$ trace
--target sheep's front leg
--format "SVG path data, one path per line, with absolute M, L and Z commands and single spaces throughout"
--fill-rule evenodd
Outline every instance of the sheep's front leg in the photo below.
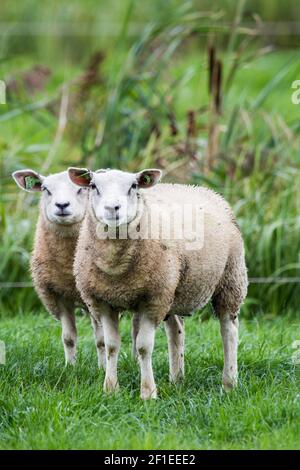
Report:
M 61 295 L 53 293 L 48 289 L 42 288 L 44 289 L 38 289 L 39 296 L 47 310 L 58 319 L 61 321 L 62 333 L 62 341 L 64 348 L 66 364 L 75 364 L 76 360 L 76 351 L 77 335 L 75 315 L 75 307 L 73 301 L 69 299 L 62 299 Z
M 220 322 L 224 353 L 224 362 L 223 375 L 222 380 L 225 391 L 230 391 L 237 383 L 237 377 L 238 373 L 237 360 L 238 338 L 238 320 L 237 313 L 225 313 L 220 316 Z
M 76 354 L 77 334 L 76 325 L 75 314 L 64 307 L 62 307 L 62 311 L 60 317 L 61 324 L 62 328 L 62 340 L 64 348 L 66 365 L 70 364 L 74 365 L 76 361 Z
M 95 342 L 96 346 L 98 361 L 98 367 L 101 368 L 103 367 L 104 371 L 106 367 L 106 356 L 105 349 L 104 334 L 102 324 L 100 320 L 101 319 L 95 319 L 91 314 L 91 321 L 94 333 Z
M 183 320 L 179 317 L 175 315 L 170 315 L 165 322 L 165 328 L 167 336 L 168 344 L 169 357 L 170 379 L 171 382 L 175 382 L 179 379 L 184 377 L 184 325 Z
M 119 314 L 110 310 L 106 310 L 108 311 L 103 312 L 101 316 L 102 325 L 103 325 L 105 347 L 106 357 L 106 371 L 104 385 L 104 391 L 109 392 L 113 392 L 119 388 L 117 374 L 117 368 L 118 356 L 120 348 L 119 321 Z
M 141 399 L 157 398 L 157 394 L 156 385 L 154 379 L 152 365 L 152 354 L 154 346 L 155 332 L 155 326 L 154 322 L 144 315 L 140 315 L 139 328 L 137 335 L 136 341 L 136 345 L 137 353 L 140 365 L 141 375 Z

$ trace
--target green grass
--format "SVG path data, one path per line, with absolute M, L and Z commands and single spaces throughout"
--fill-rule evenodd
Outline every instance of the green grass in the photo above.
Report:
M 154 369 L 160 397 L 155 401 L 143 402 L 139 399 L 139 374 L 137 365 L 130 357 L 130 321 L 124 318 L 121 324 L 122 344 L 119 366 L 120 393 L 109 397 L 102 392 L 103 373 L 97 370 L 96 357 L 90 325 L 87 319 L 81 317 L 78 322 L 80 338 L 78 364 L 73 368 L 64 368 L 62 345 L 60 341 L 60 325 L 48 316 L 28 314 L 10 319 L 1 319 L 1 339 L 5 341 L 7 350 L 7 364 L 0 366 L 0 449 L 212 449 L 299 449 L 300 402 L 300 381 L 299 372 L 292 362 L 292 342 L 300 338 L 298 319 L 293 316 L 284 316 L 267 320 L 242 320 L 240 331 L 239 364 L 240 376 L 238 388 L 229 395 L 225 394 L 220 387 L 222 363 L 222 353 L 218 322 L 212 319 L 202 323 L 199 316 L 186 320 L 186 378 L 182 384 L 175 386 L 168 384 L 168 372 L 166 339 L 162 329 L 158 330 L 154 358 Z

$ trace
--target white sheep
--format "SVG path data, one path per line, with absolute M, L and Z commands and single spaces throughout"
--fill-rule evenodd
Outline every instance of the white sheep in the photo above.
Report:
M 85 169 L 70 168 L 68 172 L 71 180 L 81 187 L 91 186 L 88 209 L 80 232 L 74 265 L 77 286 L 93 317 L 102 320 L 106 353 L 106 370 L 104 390 L 113 391 L 118 387 L 117 362 L 120 345 L 120 338 L 118 329 L 119 311 L 130 310 L 138 314 L 139 323 L 136 341 L 136 345 L 141 371 L 141 395 L 143 399 L 156 397 L 157 392 L 152 369 L 152 355 L 156 327 L 162 320 L 167 319 L 171 379 L 175 380 L 177 376 L 183 375 L 183 347 L 181 343 L 183 328 L 176 315 L 185 316 L 207 304 L 210 300 L 220 321 L 224 352 L 223 385 L 227 391 L 237 383 L 238 312 L 247 292 L 247 278 L 242 237 L 230 207 L 221 196 L 206 188 L 172 184 L 156 184 L 161 176 L 160 170 L 145 170 L 135 174 L 112 170 L 93 173 Z M 180 237 L 178 227 L 185 233 L 186 224 L 192 237 Z M 171 236 L 166 236 L 166 228 L 171 224 L 173 228 Z
M 30 169 L 13 172 L 12 176 L 19 187 L 25 191 L 34 192 L 42 192 L 39 215 L 35 237 L 34 247 L 31 262 L 31 269 L 34 286 L 42 302 L 48 311 L 57 319 L 61 321 L 62 329 L 62 340 L 64 347 L 66 363 L 74 364 L 76 359 L 76 349 L 77 337 L 75 315 L 75 304 L 84 304 L 76 287 L 73 272 L 74 255 L 80 226 L 85 214 L 88 191 L 83 188 L 79 188 L 71 182 L 66 171 L 45 177 Z M 105 367 L 105 357 L 103 331 L 100 321 L 91 317 L 97 349 L 99 367 Z

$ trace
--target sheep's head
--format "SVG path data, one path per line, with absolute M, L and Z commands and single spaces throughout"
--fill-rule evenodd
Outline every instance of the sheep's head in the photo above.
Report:
M 87 190 L 84 188 L 79 188 L 71 182 L 66 171 L 47 176 L 43 176 L 30 169 L 17 171 L 12 174 L 13 178 L 19 187 L 24 190 L 30 192 L 42 192 L 41 203 L 41 208 L 47 220 L 53 223 L 61 225 L 71 225 L 82 221 L 85 214 L 87 199 Z
M 90 187 L 91 191 L 90 196 L 91 206 L 97 220 L 107 225 L 112 227 L 130 223 L 135 218 L 138 208 L 139 190 L 149 188 L 153 186 L 160 180 L 162 172 L 157 169 L 150 169 L 144 170 L 138 173 L 129 173 L 116 170 L 100 170 L 93 172 L 83 168 L 69 168 L 68 173 L 71 181 L 81 187 Z

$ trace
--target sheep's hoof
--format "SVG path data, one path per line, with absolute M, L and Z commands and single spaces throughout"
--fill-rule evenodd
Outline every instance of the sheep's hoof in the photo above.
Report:
M 175 385 L 182 382 L 184 379 L 184 373 L 181 371 L 178 372 L 178 373 L 174 375 L 174 374 L 169 376 L 169 379 L 170 383 Z
M 222 383 L 224 391 L 227 393 L 231 392 L 237 385 L 237 378 L 235 377 L 231 378 L 227 377 L 223 377 Z
M 145 386 L 141 388 L 141 398 L 142 400 L 155 399 L 157 398 L 157 392 L 156 388 L 151 387 L 147 386 Z
M 67 367 L 71 366 L 71 367 L 75 366 L 76 362 L 76 358 L 75 356 L 73 357 L 66 358 L 65 363 L 65 367 Z
M 104 384 L 103 389 L 105 393 L 114 393 L 118 391 L 119 389 L 119 385 L 117 380 L 113 379 L 106 378 L 104 382 Z

